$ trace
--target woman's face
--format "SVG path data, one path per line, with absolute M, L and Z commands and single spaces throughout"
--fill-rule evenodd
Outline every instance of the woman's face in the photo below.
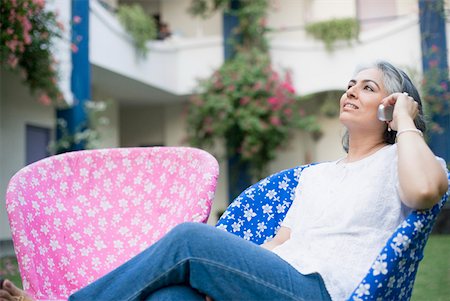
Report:
M 379 130 L 383 132 L 386 126 L 383 122 L 379 121 L 377 117 L 377 109 L 382 99 L 388 95 L 383 83 L 383 75 L 381 71 L 375 68 L 361 70 L 354 78 L 349 81 L 347 90 L 342 96 L 340 100 L 340 121 L 350 130 L 353 128 L 372 130 Z

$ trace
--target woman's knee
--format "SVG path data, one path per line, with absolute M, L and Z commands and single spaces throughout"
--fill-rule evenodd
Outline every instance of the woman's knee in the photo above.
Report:
M 170 231 L 168 235 L 172 236 L 173 239 L 180 241 L 191 241 L 196 240 L 203 237 L 210 231 L 215 228 L 206 224 L 191 222 L 185 222 L 176 226 Z
M 205 301 L 205 296 L 198 291 L 189 286 L 183 285 L 174 285 L 172 286 L 164 287 L 156 291 L 150 296 L 145 301 L 166 301 L 164 300 L 171 301 L 196 301 L 200 300 Z

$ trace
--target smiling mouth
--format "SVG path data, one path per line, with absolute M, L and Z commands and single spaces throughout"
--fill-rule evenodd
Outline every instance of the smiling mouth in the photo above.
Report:
M 344 108 L 346 108 L 359 109 L 359 107 L 351 103 L 346 103 L 344 106 Z

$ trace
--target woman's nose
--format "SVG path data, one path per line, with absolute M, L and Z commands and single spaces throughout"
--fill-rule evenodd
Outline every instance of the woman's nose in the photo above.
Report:
M 355 88 L 353 85 L 352 87 L 348 88 L 346 92 L 348 98 L 354 98 L 356 97 L 356 93 Z

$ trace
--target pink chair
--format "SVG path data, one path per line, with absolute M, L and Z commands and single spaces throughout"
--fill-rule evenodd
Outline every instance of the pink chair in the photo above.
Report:
M 178 147 L 156 147 L 152 148 L 132 148 L 80 151 L 49 157 L 23 168 L 10 181 L 7 192 L 6 205 L 15 249 L 25 290 L 39 300 L 66 300 L 71 293 L 85 286 L 110 271 L 152 244 L 177 224 L 187 221 L 207 222 L 218 176 L 218 164 L 215 158 L 204 151 L 192 148 Z

